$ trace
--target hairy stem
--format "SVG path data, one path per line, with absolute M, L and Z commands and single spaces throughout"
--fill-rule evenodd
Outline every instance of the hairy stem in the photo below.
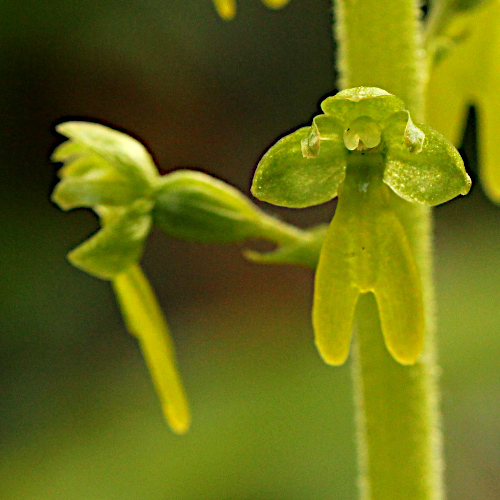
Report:
M 442 500 L 444 496 L 442 484 L 442 456 L 438 406 L 437 373 L 434 350 L 434 326 L 432 293 L 431 214 L 429 209 L 400 200 L 395 208 L 408 236 L 422 276 L 426 307 L 426 347 L 420 359 L 414 366 L 402 366 L 393 360 L 384 345 L 376 302 L 371 294 L 362 296 L 357 307 L 356 343 L 352 362 L 357 412 L 357 426 L 361 497 L 365 500 Z M 334 0 L 339 59 L 340 83 L 342 87 L 371 86 L 379 87 L 403 99 L 417 122 L 423 120 L 425 73 L 424 51 L 421 47 L 418 2 L 414 0 L 387 0 L 382 3 L 378 0 Z

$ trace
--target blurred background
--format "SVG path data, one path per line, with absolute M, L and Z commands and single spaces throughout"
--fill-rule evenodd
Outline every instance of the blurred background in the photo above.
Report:
M 132 132 L 146 142 L 164 172 L 184 166 L 203 170 L 232 183 L 248 194 L 253 169 L 264 150 L 281 134 L 312 119 L 322 98 L 335 90 L 329 0 L 294 0 L 282 12 L 267 11 L 258 0 L 240 0 L 237 19 L 227 24 L 217 17 L 210 0 L 2 1 L 1 65 L 0 328 L 0 494 L 1 500 L 348 500 L 356 498 L 354 433 L 349 365 L 334 369 L 323 364 L 315 350 L 310 319 L 312 273 L 292 267 L 261 267 L 243 260 L 239 246 L 212 246 L 179 242 L 153 231 L 142 263 L 161 300 L 174 335 L 181 370 L 192 406 L 193 428 L 185 437 L 174 436 L 165 424 L 136 341 L 124 330 L 109 284 L 74 269 L 65 260 L 66 253 L 98 228 L 91 211 L 60 212 L 49 200 L 57 168 L 47 157 L 61 139 L 52 131 L 55 124 L 71 117 L 96 119 Z M 500 209 L 489 203 L 476 183 L 470 195 L 435 209 L 436 270 L 441 377 L 449 498 L 457 500 L 497 500 L 500 489 L 500 372 Z M 306 210 L 266 209 L 303 227 L 328 220 L 335 209 L 332 203 Z M 463 147 L 473 176 L 476 170 L 473 114 Z

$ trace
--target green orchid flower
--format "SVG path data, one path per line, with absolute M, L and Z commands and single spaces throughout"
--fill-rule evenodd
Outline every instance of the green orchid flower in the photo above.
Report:
M 126 324 L 130 332 L 137 337 L 162 404 L 165 416 L 172 429 L 178 433 L 184 433 L 189 428 L 190 418 L 186 397 L 177 371 L 174 352 L 168 328 L 153 291 L 138 264 L 145 242 L 153 221 L 154 194 L 160 181 L 160 176 L 149 153 L 142 144 L 128 135 L 96 123 L 84 122 L 67 122 L 56 127 L 56 131 L 70 139 L 54 150 L 52 159 L 65 165 L 58 171 L 61 180 L 56 186 L 51 199 L 64 210 L 80 207 L 92 208 L 99 217 L 102 227 L 97 233 L 68 254 L 69 261 L 77 267 L 97 277 L 111 281 Z
M 96 123 L 82 122 L 68 122 L 57 126 L 56 131 L 70 139 L 57 147 L 52 156 L 53 160 L 64 164 L 59 173 L 61 181 L 57 184 L 51 199 L 64 210 L 80 207 L 92 208 L 99 215 L 103 228 L 92 237 L 67 255 L 73 265 L 91 274 L 104 279 L 111 279 L 138 261 L 152 223 L 151 211 L 153 207 L 152 194 L 159 175 L 151 157 L 142 144 L 125 134 Z
M 235 17 L 236 13 L 236 0 L 213 0 L 216 9 L 221 18 L 225 20 L 231 20 Z M 271 9 L 278 9 L 282 8 L 288 4 L 290 0 L 261 0 L 264 5 Z
M 498 130 L 500 130 L 500 106 L 497 94 L 500 87 L 500 3 L 496 0 L 483 2 L 479 7 L 451 17 L 434 30 L 434 43 L 448 48 L 438 64 L 433 68 L 428 86 L 426 119 L 430 125 L 443 134 L 457 146 L 461 141 L 469 108 L 475 106 L 478 119 L 478 140 L 480 175 L 480 180 L 487 195 L 496 203 L 500 203 L 500 153 L 498 147 Z
M 417 360 L 423 347 L 425 326 L 420 274 L 403 227 L 394 208 L 398 196 L 409 202 L 433 206 L 469 192 L 471 183 L 459 154 L 449 141 L 426 125 L 414 124 L 401 100 L 381 89 L 360 87 L 346 90 L 324 100 L 321 106 L 324 113 L 314 118 L 311 126 L 301 128 L 281 139 L 267 151 L 259 163 L 253 181 L 252 192 L 258 199 L 282 206 L 298 208 L 321 204 L 338 196 L 338 205 L 321 250 L 315 280 L 313 319 L 317 348 L 326 362 L 335 365 L 343 364 L 348 355 L 355 309 L 360 293 L 373 293 L 377 301 L 386 346 L 394 358 L 402 364 L 412 364 Z

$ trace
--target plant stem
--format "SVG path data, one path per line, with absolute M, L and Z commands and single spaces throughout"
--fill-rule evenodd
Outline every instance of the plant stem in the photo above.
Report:
M 358 452 L 361 496 L 362 500 L 441 500 L 444 496 L 442 484 L 442 452 L 438 404 L 437 369 L 435 360 L 431 244 L 431 211 L 427 208 L 399 200 L 395 208 L 407 234 L 421 272 L 426 308 L 426 346 L 420 359 L 414 366 L 402 366 L 393 360 L 384 345 L 376 303 L 372 294 L 362 295 L 357 307 L 356 338 L 352 363 L 356 403 Z M 421 47 L 418 2 L 414 0 L 387 0 L 383 3 L 378 0 L 334 0 L 339 60 L 340 81 L 342 88 L 361 86 L 379 87 L 403 99 L 416 122 L 423 121 L 425 73 L 424 51 Z
M 288 224 L 278 219 L 267 214 L 263 213 L 259 220 L 259 229 L 256 235 L 280 245 L 284 245 L 295 244 L 308 239 L 308 232 L 290 224 Z

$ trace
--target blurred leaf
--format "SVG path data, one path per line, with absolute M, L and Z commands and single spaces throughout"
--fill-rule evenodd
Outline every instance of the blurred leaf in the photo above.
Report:
M 235 17 L 236 13 L 236 0 L 213 0 L 216 9 L 221 18 L 225 20 L 231 20 Z M 262 0 L 263 4 L 272 9 L 278 9 L 282 8 L 288 4 L 290 0 Z
M 225 20 L 231 20 L 235 17 L 236 13 L 236 0 L 213 0 L 216 9 L 221 18 Z

